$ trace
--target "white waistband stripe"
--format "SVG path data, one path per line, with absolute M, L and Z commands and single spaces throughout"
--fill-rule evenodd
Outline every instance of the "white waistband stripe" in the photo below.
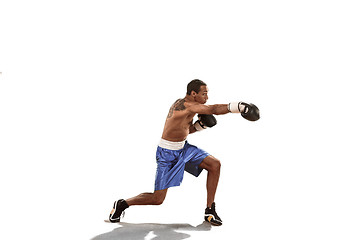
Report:
M 163 148 L 171 150 L 179 150 L 183 148 L 185 144 L 186 140 L 180 142 L 176 142 L 168 141 L 164 139 L 161 138 L 160 143 L 159 141 L 159 145 L 162 149 Z

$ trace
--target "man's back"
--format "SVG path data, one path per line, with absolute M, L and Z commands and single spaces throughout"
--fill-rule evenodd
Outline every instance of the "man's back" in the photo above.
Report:
M 178 99 L 171 107 L 168 114 L 165 124 L 163 133 L 162 138 L 169 141 L 179 142 L 185 140 L 190 132 L 190 127 L 192 123 L 195 113 L 190 113 L 187 109 L 189 106 L 195 104 L 184 99 Z

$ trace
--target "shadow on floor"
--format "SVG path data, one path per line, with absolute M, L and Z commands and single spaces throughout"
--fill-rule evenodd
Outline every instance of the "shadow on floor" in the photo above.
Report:
M 179 240 L 189 238 L 191 235 L 181 232 L 184 231 L 188 232 L 191 231 L 210 231 L 212 225 L 204 221 L 203 223 L 195 227 L 189 224 L 168 224 L 146 223 L 137 224 L 131 223 L 126 223 L 122 222 L 118 224 L 121 226 L 109 232 L 101 234 L 91 239 L 92 240 L 119 240 L 117 239 L 126 240 L 144 240 L 146 236 L 148 240 L 152 236 L 151 240 Z

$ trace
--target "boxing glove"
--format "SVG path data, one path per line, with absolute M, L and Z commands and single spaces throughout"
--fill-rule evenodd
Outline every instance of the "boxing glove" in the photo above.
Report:
M 257 121 L 260 117 L 259 110 L 256 105 L 252 104 L 253 103 L 248 104 L 243 102 L 233 102 L 228 105 L 228 110 L 233 113 L 241 113 L 242 117 L 250 121 Z
M 200 131 L 209 127 L 211 128 L 217 124 L 217 120 L 216 119 L 213 115 L 203 114 L 198 114 L 199 121 L 198 119 L 194 124 L 195 129 L 198 131 Z

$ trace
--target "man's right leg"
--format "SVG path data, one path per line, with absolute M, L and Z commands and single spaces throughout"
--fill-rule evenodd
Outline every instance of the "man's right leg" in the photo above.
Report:
M 167 190 L 168 189 L 164 189 L 162 190 L 158 190 L 153 193 L 145 193 L 139 194 L 139 195 L 132 198 L 126 199 L 128 200 L 121 199 L 114 202 L 113 208 L 110 214 L 109 219 L 112 223 L 119 222 L 122 214 L 124 210 L 130 206 L 135 205 L 158 205 L 162 204 L 166 196 Z
M 136 205 L 161 205 L 165 199 L 167 193 L 167 189 L 162 189 L 164 190 L 158 190 L 153 192 L 155 193 L 142 193 L 137 196 L 127 199 L 126 201 L 129 206 Z

